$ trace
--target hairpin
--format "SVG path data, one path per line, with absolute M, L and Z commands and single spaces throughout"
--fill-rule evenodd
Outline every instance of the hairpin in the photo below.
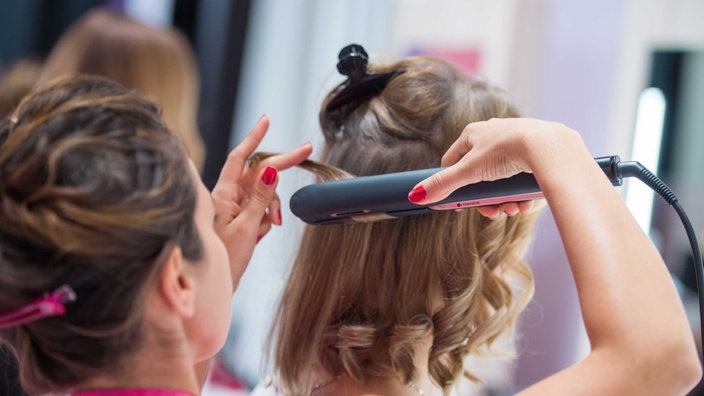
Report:
M 64 284 L 51 293 L 38 298 L 31 302 L 15 310 L 0 315 L 0 329 L 8 328 L 27 324 L 43 318 L 55 316 L 60 316 L 65 314 L 65 303 L 76 301 L 76 294 L 70 286 Z
M 338 71 L 342 74 L 348 76 L 348 79 L 341 84 L 342 88 L 330 101 L 326 107 L 326 111 L 332 111 L 352 102 L 378 93 L 382 91 L 393 77 L 403 72 L 402 70 L 376 73 L 369 73 L 367 69 L 368 59 L 368 55 L 362 46 L 357 44 L 352 44 L 343 48 L 339 53 L 337 67 Z

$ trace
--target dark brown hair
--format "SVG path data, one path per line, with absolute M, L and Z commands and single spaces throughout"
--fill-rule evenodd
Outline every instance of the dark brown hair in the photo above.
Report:
M 274 362 L 279 385 L 286 394 L 308 394 L 312 386 L 310 379 L 315 366 L 320 366 L 332 376 L 344 373 L 360 383 L 371 377 L 394 377 L 406 382 L 414 380 L 418 373 L 416 357 L 423 342 L 431 341 L 428 369 L 433 381 L 447 392 L 463 372 L 470 378 L 476 378 L 463 369 L 463 358 L 484 348 L 501 334 L 512 330 L 518 315 L 533 294 L 532 273 L 522 260 L 532 233 L 534 213 L 491 221 L 472 209 L 459 212 L 447 212 L 369 223 L 307 227 L 278 311 Z M 322 104 L 320 122 L 325 139 L 322 162 L 352 175 L 361 176 L 437 167 L 443 154 L 468 123 L 498 117 L 516 117 L 518 113 L 503 92 L 483 80 L 465 75 L 454 65 L 436 58 L 414 57 L 386 66 L 371 67 L 373 71 L 403 70 L 378 95 L 348 104 L 336 111 L 325 111 L 326 105 L 336 91 L 331 92 Z M 509 282 L 513 279 L 523 284 L 522 292 L 516 297 Z
M 193 221 L 196 199 L 195 179 L 189 176 L 189 163 L 183 147 L 160 121 L 157 105 L 106 79 L 82 77 L 60 79 L 24 99 L 13 114 L 0 124 L 0 313 L 15 309 L 65 283 L 75 290 L 77 301 L 66 305 L 66 316 L 47 318 L 14 328 L 0 330 L 0 338 L 10 344 L 18 356 L 23 387 L 30 392 L 43 393 L 66 389 L 106 370 L 118 370 L 123 359 L 141 345 L 143 295 L 161 267 L 161 257 L 171 246 L 180 246 L 186 258 L 196 261 L 202 254 L 202 246 Z

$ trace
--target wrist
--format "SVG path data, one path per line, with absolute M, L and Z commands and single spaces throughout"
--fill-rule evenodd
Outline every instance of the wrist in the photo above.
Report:
M 557 169 L 561 174 L 565 167 L 570 167 L 574 160 L 584 157 L 594 160 L 588 151 L 581 136 L 578 132 L 559 123 L 553 122 L 540 122 L 543 124 L 531 132 L 523 134 L 523 144 L 526 167 L 539 179 L 552 175 Z

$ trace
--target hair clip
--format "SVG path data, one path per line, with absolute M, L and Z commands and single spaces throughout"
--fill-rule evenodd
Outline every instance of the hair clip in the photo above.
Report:
M 341 84 L 342 88 L 330 101 L 326 107 L 326 111 L 332 111 L 337 109 L 356 100 L 362 99 L 380 92 L 385 88 L 391 78 L 403 72 L 402 70 L 377 73 L 369 73 L 367 69 L 368 59 L 368 55 L 362 46 L 357 44 L 352 44 L 343 48 L 338 55 L 337 69 L 342 74 L 348 76 L 347 80 Z
M 60 316 L 65 314 L 65 303 L 76 301 L 76 294 L 70 286 L 64 284 L 51 293 L 38 298 L 31 302 L 15 310 L 0 315 L 0 329 L 15 327 L 33 322 L 43 318 L 55 316 Z

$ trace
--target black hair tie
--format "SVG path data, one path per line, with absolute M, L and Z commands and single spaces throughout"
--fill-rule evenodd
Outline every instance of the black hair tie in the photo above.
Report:
M 334 96 L 326 106 L 326 111 L 334 111 L 347 104 L 363 99 L 381 92 L 392 78 L 404 71 L 400 70 L 377 73 L 369 73 L 367 69 L 368 59 L 368 55 L 362 46 L 357 44 L 350 44 L 341 50 L 338 56 L 337 70 L 342 74 L 348 76 L 348 79 L 342 83 L 343 89 Z

